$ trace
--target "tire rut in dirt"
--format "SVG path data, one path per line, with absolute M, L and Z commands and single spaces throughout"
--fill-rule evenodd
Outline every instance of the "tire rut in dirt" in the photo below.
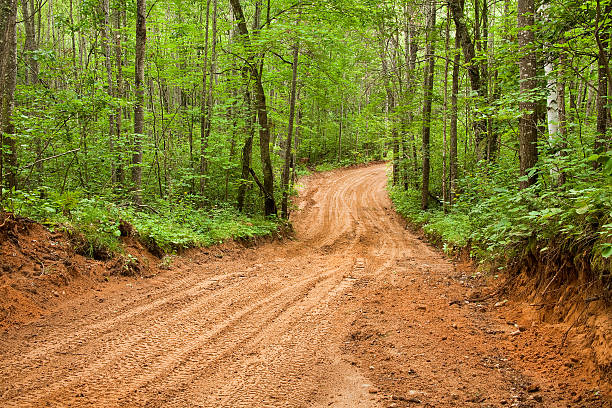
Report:
M 98 310 L 91 310 L 86 322 L 75 312 L 67 325 L 46 328 L 34 339 L 15 339 L 10 348 L 1 353 L 0 380 L 8 385 L 0 389 L 0 402 L 5 406 L 75 405 L 134 406 L 251 406 L 255 403 L 274 406 L 308 406 L 321 396 L 322 386 L 337 374 L 331 368 L 339 353 L 340 334 L 335 331 L 333 315 L 343 301 L 343 295 L 355 285 L 380 276 L 397 264 L 402 251 L 398 238 L 403 236 L 403 228 L 389 216 L 390 204 L 385 192 L 385 167 L 376 166 L 320 176 L 315 187 L 304 192 L 306 203 L 315 203 L 296 215 L 298 240 L 282 245 L 267 244 L 258 248 L 257 254 L 247 260 L 209 262 L 202 267 L 194 265 L 175 282 L 168 277 L 156 278 L 156 288 L 150 288 L 123 302 L 107 303 Z M 257 273 L 243 273 L 256 268 Z

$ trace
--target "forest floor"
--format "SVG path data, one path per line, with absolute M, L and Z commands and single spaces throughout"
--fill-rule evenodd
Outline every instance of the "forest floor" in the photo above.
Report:
M 567 325 L 548 325 L 528 317 L 519 301 L 474 300 L 494 290 L 494 283 L 480 276 L 467 264 L 454 264 L 405 228 L 387 198 L 385 164 L 319 173 L 304 179 L 292 220 L 297 233 L 294 240 L 261 243 L 248 247 L 236 243 L 186 252 L 145 278 L 119 277 L 85 280 L 74 277 L 78 269 L 104 268 L 85 260 L 64 262 L 61 239 L 33 229 L 20 239 L 27 242 L 0 253 L 3 262 L 26 246 L 55 238 L 54 256 L 65 280 L 73 284 L 54 288 L 46 281 L 17 278 L 16 272 L 0 271 L 0 296 L 7 305 L 0 330 L 0 405 L 4 407 L 77 406 L 118 407 L 398 407 L 611 407 L 610 388 L 571 342 L 560 347 Z M 34 300 L 38 296 L 47 307 L 42 309 Z M 34 274 L 45 275 L 43 265 Z

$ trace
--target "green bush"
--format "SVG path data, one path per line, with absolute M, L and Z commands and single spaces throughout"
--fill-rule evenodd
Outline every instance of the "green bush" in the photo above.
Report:
M 464 177 L 458 181 L 458 194 L 451 210 L 446 214 L 438 208 L 425 211 L 420 211 L 420 191 L 413 189 L 404 190 L 398 187 L 390 189 L 390 196 L 398 212 L 410 222 L 422 228 L 429 238 L 443 245 L 448 252 L 469 246 L 473 257 L 495 264 L 505 264 L 510 260 L 519 261 L 529 255 L 553 262 L 558 262 L 564 257 L 587 262 L 591 271 L 601 277 L 611 273 L 610 260 L 612 256 L 612 161 L 609 154 L 592 156 L 585 159 L 565 159 L 563 166 L 559 166 L 560 158 L 554 156 L 549 160 L 543 160 L 533 171 L 539 172 L 538 183 L 528 188 L 519 191 L 516 177 L 508 170 L 504 170 L 502 165 L 490 167 Z M 556 186 L 558 174 L 552 169 L 565 168 L 566 183 Z M 594 170 L 593 161 L 601 163 L 602 171 Z

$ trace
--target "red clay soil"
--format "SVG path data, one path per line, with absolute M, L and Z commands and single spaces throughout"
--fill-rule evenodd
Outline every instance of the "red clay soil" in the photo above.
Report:
M 379 165 L 316 174 L 305 180 L 293 219 L 297 238 L 288 242 L 271 242 L 248 248 L 235 244 L 204 250 L 194 250 L 173 259 L 169 270 L 160 271 L 149 257 L 151 271 L 147 279 L 112 276 L 107 280 L 101 278 L 108 265 L 75 257 L 59 238 L 37 225 L 28 226 L 25 231 L 1 232 L 2 303 L 5 316 L 0 338 L 0 407 L 76 406 L 131 407 L 612 407 L 609 385 L 580 354 L 559 345 L 567 326 L 540 323 L 521 312 L 521 303 L 494 304 L 501 299 L 473 301 L 492 290 L 470 267 L 455 265 L 403 227 L 387 196 L 385 165 Z M 34 239 L 50 243 L 57 258 L 35 271 L 34 260 L 20 269 L 10 256 L 23 260 L 34 254 L 52 254 L 50 247 L 40 247 Z M 61 271 L 70 285 L 44 280 L 52 264 Z M 98 267 L 102 272 L 87 272 Z

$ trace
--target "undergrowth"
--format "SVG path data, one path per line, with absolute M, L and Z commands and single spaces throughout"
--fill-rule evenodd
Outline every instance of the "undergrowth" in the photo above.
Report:
M 108 259 L 122 251 L 121 235 L 134 235 L 149 249 L 158 255 L 175 252 L 191 247 L 198 247 L 214 245 L 230 239 L 245 239 L 273 234 L 280 226 L 280 219 L 259 216 L 249 217 L 228 206 L 220 206 L 204 209 L 199 208 L 188 202 L 173 203 L 161 200 L 139 209 L 128 206 L 121 207 L 99 197 L 93 198 L 84 197 L 81 192 L 76 191 L 60 194 L 51 194 L 46 198 L 41 198 L 39 194 L 32 194 L 25 192 L 16 192 L 8 204 L 7 209 L 19 215 L 33 219 L 44 224 L 53 229 L 66 232 L 78 253 L 97 259 Z
M 561 185 L 555 184 L 557 176 L 545 163 L 533 171 L 539 171 L 538 183 L 528 188 L 519 191 L 516 174 L 501 165 L 491 166 L 476 173 L 467 175 L 458 181 L 458 192 L 454 205 L 445 213 L 440 205 L 425 211 L 420 210 L 421 192 L 414 189 L 390 188 L 390 196 L 398 212 L 411 223 L 422 228 L 428 238 L 443 247 L 445 253 L 454 254 L 469 248 L 470 255 L 484 264 L 497 270 L 508 268 L 515 272 L 538 264 L 551 265 L 562 271 L 566 280 L 576 279 L 579 272 L 600 280 L 609 290 L 612 267 L 612 160 L 609 155 L 594 155 L 582 160 L 577 160 L 566 167 L 566 182 Z M 601 170 L 593 171 L 593 162 L 600 162 Z

